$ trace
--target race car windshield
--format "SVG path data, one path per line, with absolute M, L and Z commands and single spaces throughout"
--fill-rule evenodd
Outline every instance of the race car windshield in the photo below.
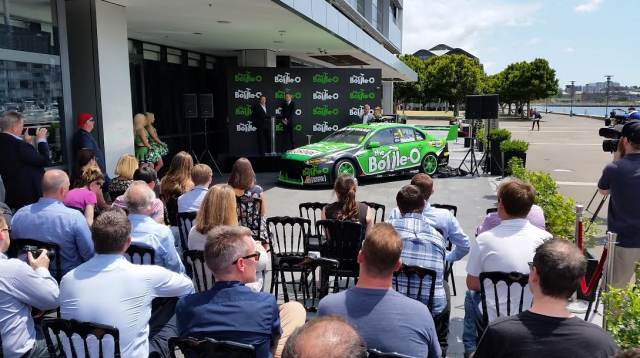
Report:
M 359 144 L 371 131 L 370 129 L 362 128 L 354 128 L 350 129 L 344 129 L 333 133 L 327 137 L 322 141 L 326 142 L 340 143 L 351 144 Z

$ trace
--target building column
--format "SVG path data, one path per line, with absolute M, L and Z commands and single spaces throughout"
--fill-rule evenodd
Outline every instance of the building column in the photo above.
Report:
M 276 52 L 271 50 L 240 50 L 238 56 L 238 63 L 239 67 L 276 67 L 277 63 L 276 58 Z
M 383 113 L 387 114 L 391 114 L 395 113 L 394 108 L 394 104 L 393 95 L 394 89 L 393 82 L 389 81 L 383 81 L 382 84 L 383 95 L 382 98 Z
M 84 112 L 90 113 L 97 122 L 92 133 L 99 143 L 105 156 L 107 175 L 113 176 L 117 162 L 122 155 L 134 152 L 134 143 L 128 46 L 126 11 L 125 7 L 101 0 L 66 0 L 66 16 L 69 47 L 69 56 L 73 118 Z

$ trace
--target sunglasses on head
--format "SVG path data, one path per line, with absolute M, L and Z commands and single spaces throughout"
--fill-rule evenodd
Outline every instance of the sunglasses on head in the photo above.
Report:
M 256 263 L 258 261 L 261 255 L 262 254 L 258 251 L 255 251 L 255 253 L 250 255 L 244 256 L 233 261 L 232 264 L 233 265 L 237 264 L 237 262 L 241 259 L 245 260 L 251 258 L 255 258 Z

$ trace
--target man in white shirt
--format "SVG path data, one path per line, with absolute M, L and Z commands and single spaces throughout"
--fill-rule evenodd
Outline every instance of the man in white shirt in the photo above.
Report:
M 149 247 L 153 248 L 155 255 L 155 264 L 166 268 L 177 273 L 185 273 L 185 269 L 175 246 L 175 238 L 169 227 L 156 222 L 149 216 L 151 212 L 151 205 L 155 197 L 154 192 L 142 181 L 134 181 L 127 190 L 124 195 L 124 200 L 129 212 L 129 219 L 132 227 L 131 238 L 131 244 Z
M 370 109 L 370 106 L 367 104 L 365 104 L 363 114 L 359 116 L 362 121 L 362 124 L 368 124 L 369 122 L 370 121 L 374 119 L 374 116 Z
M 535 200 L 535 190 L 533 186 L 518 179 L 511 178 L 501 184 L 497 191 L 498 201 L 498 214 L 502 222 L 496 227 L 479 235 L 472 244 L 467 267 L 467 286 L 469 291 L 465 300 L 465 330 L 463 336 L 463 341 L 466 355 L 470 355 L 475 349 L 475 327 L 473 323 L 482 317 L 477 317 L 479 313 L 475 306 L 480 302 L 479 292 L 481 283 L 479 277 L 481 272 L 516 272 L 525 274 L 529 272 L 528 262 L 532 262 L 535 249 L 546 240 L 552 237 L 551 234 L 531 224 L 526 218 Z M 487 294 L 487 312 L 490 323 L 497 317 L 493 284 L 489 281 L 484 283 Z M 519 285 L 511 285 L 511 304 L 510 313 L 518 314 L 521 289 Z M 497 288 L 501 313 L 506 316 L 507 308 L 507 286 L 502 282 Z M 531 306 L 532 294 L 528 287 L 524 289 L 523 311 Z
M 42 327 L 34 322 L 31 316 L 31 306 L 35 307 L 41 310 L 50 310 L 58 307 L 58 301 L 59 289 L 56 281 L 48 271 L 49 261 L 46 250 L 40 251 L 40 255 L 35 260 L 31 252 L 27 252 L 28 264 L 19 259 L 9 259 L 4 254 L 10 246 L 9 229 L 0 211 L 0 336 L 2 340 L 2 352 L 6 358 L 16 358 L 25 357 L 30 358 L 49 357 Z
M 74 319 L 85 322 L 94 322 L 114 326 L 119 330 L 121 356 L 131 358 L 146 358 L 150 356 L 169 357 L 167 338 L 177 336 L 174 313 L 176 299 L 152 313 L 152 299 L 159 297 L 183 297 L 194 292 L 193 284 L 189 278 L 156 265 L 134 265 L 122 256 L 131 242 L 131 225 L 122 209 L 110 209 L 98 216 L 92 227 L 92 232 L 96 253 L 95 257 L 65 275 L 60 285 L 61 316 L 65 319 Z M 96 349 L 97 342 L 89 342 L 89 349 Z M 73 344 L 80 348 L 81 339 L 76 339 Z M 105 351 L 108 352 L 114 348 L 105 343 Z M 71 356 L 68 347 L 64 346 L 67 356 Z
M 191 212 L 198 212 L 203 199 L 207 193 L 212 180 L 212 170 L 208 165 L 202 164 L 196 164 L 191 171 L 191 178 L 195 186 L 192 190 L 182 195 L 178 199 L 178 213 Z M 191 229 L 188 227 L 187 232 Z

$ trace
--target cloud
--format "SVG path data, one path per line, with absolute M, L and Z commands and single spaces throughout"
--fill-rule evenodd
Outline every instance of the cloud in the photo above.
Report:
M 479 42 L 493 31 L 501 27 L 524 27 L 533 25 L 536 20 L 535 15 L 542 5 L 526 1 L 508 2 L 504 0 L 485 0 L 481 1 L 473 0 L 404 0 L 403 40 L 402 53 L 413 53 L 420 49 L 428 49 L 440 43 L 455 47 L 459 47 L 477 56 L 482 49 L 479 48 Z
M 575 11 L 581 13 L 587 13 L 597 11 L 602 3 L 605 1 L 603 0 L 589 0 L 588 2 L 580 5 L 574 8 Z
M 537 38 L 531 38 L 527 43 L 528 45 L 533 46 L 539 45 L 542 41 L 541 39 Z
M 570 47 L 568 47 L 564 49 L 564 52 L 570 53 L 574 52 L 574 48 Z

